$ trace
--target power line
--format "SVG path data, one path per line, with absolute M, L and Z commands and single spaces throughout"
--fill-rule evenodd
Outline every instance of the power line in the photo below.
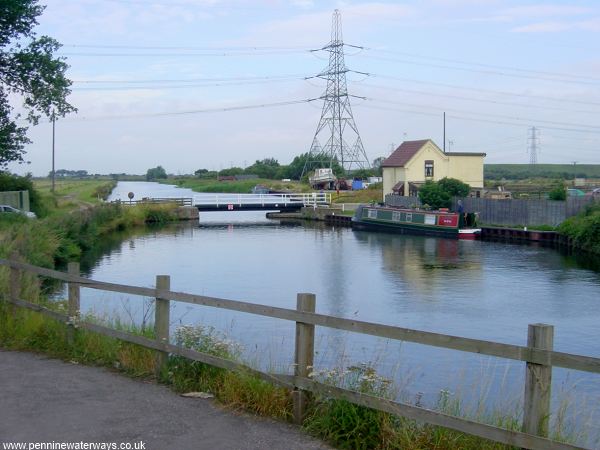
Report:
M 124 53 L 90 52 L 71 52 L 59 51 L 60 56 L 73 56 L 96 57 L 196 57 L 200 56 L 205 57 L 220 57 L 243 56 L 257 56 L 291 54 L 295 54 L 304 53 L 308 54 L 309 50 L 261 50 L 259 51 L 249 51 L 195 52 L 183 52 L 167 53 L 163 52 L 159 53 Z
M 523 104 L 512 102 L 507 102 L 495 100 L 468 97 L 450 94 L 437 93 L 424 91 L 406 89 L 387 86 L 380 86 L 367 83 L 361 83 L 362 86 L 385 90 L 402 92 L 413 93 L 421 95 L 436 97 L 443 97 L 478 102 L 521 107 L 528 108 L 547 109 L 561 111 L 565 111 L 589 114 L 600 114 L 600 110 L 596 111 L 584 110 L 567 110 L 563 108 L 543 106 L 528 104 Z
M 320 99 L 318 98 L 309 98 L 307 99 L 293 100 L 277 102 L 235 106 L 210 108 L 190 110 L 153 113 L 145 113 L 122 115 L 96 116 L 94 117 L 83 117 L 65 118 L 61 122 L 80 121 L 109 120 L 116 119 L 143 118 L 189 115 L 207 113 L 225 112 L 264 108 L 285 106 L 311 102 Z
M 400 63 L 405 64 L 415 65 L 453 70 L 480 73 L 491 75 L 496 75 L 508 77 L 530 79 L 572 84 L 585 85 L 596 85 L 600 84 L 600 80 L 596 81 L 589 81 L 566 79 L 562 79 L 522 74 L 511 74 L 509 73 L 491 69 L 487 70 L 452 66 L 433 63 L 412 61 L 392 58 L 373 56 L 365 54 L 361 54 L 360 57 Z
M 306 77 L 302 74 L 290 74 L 288 75 L 256 76 L 220 77 L 197 78 L 177 79 L 165 79 L 121 80 L 108 79 L 106 80 L 72 80 L 73 83 L 80 84 L 132 84 L 155 83 L 184 83 L 207 82 L 218 82 L 241 81 L 268 80 L 293 79 L 303 79 Z
M 71 89 L 74 91 L 123 91 L 146 90 L 160 90 L 181 89 L 205 87 L 224 87 L 244 85 L 273 84 L 271 83 L 283 83 L 298 80 L 300 79 L 282 79 L 280 80 L 273 80 L 233 82 L 212 83 L 176 85 L 161 85 L 127 86 L 81 87 L 75 87 Z
M 401 112 L 413 114 L 429 116 L 439 118 L 440 117 L 439 113 L 433 113 L 414 110 L 377 106 L 378 105 L 359 104 L 356 106 L 373 109 L 396 112 Z M 468 117 L 452 114 L 447 114 L 447 118 L 452 118 L 461 120 L 488 123 L 499 125 L 506 125 L 523 127 L 523 123 L 518 123 L 506 121 Z M 538 126 L 539 129 L 557 130 L 562 131 L 583 133 L 596 134 L 600 134 L 600 131 L 585 130 L 573 128 L 550 126 Z
M 479 112 L 476 114 L 485 116 L 503 119 L 532 122 L 545 123 L 552 125 L 569 126 L 584 128 L 596 129 L 600 131 L 600 126 L 584 124 L 553 121 L 519 117 Z M 452 111 L 464 114 L 469 114 L 472 112 L 462 110 L 442 107 L 438 107 L 430 105 L 411 104 L 409 103 L 383 99 L 364 97 L 365 99 L 383 103 L 404 105 L 413 107 L 422 108 L 435 109 L 443 111 Z
M 390 54 L 396 54 L 413 58 L 431 60 L 454 63 L 465 65 L 470 65 L 480 67 L 521 72 L 565 78 L 571 78 L 575 79 L 600 82 L 600 78 L 577 75 L 566 73 L 546 71 L 527 69 L 497 65 L 487 64 L 454 59 L 431 56 L 422 55 L 405 52 L 367 48 L 365 50 Z
M 156 46 L 134 45 L 108 44 L 63 44 L 62 47 L 79 48 L 106 49 L 119 49 L 142 50 L 193 50 L 216 51 L 254 51 L 277 50 L 295 50 L 309 51 L 303 45 L 302 47 L 296 46 Z
M 550 101 L 564 103 L 573 103 L 589 105 L 600 106 L 600 102 L 594 102 L 583 100 L 579 100 L 567 98 L 560 98 L 545 96 L 530 94 L 510 92 L 511 91 L 502 91 L 469 87 L 455 85 L 446 83 L 425 81 L 386 75 L 373 73 L 370 73 L 370 76 L 385 79 L 408 82 L 419 84 L 440 86 L 477 92 L 526 98 L 530 98 Z

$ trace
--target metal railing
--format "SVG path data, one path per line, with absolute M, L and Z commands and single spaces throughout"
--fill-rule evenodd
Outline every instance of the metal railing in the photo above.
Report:
M 144 198 L 140 200 L 116 200 L 109 202 L 111 203 L 118 204 L 126 206 L 133 206 L 141 204 L 177 204 L 181 206 L 193 206 L 193 202 L 191 197 L 163 197 L 161 198 Z
M 197 194 L 193 196 L 193 205 L 212 205 L 216 206 L 227 205 L 236 205 L 240 206 L 249 205 L 272 206 L 292 205 L 315 206 L 326 205 L 331 203 L 331 193 L 318 193 L 313 193 L 274 194 L 209 194 Z

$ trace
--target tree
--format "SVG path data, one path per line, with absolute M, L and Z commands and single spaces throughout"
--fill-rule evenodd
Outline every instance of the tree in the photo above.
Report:
M 293 160 L 287 167 L 285 173 L 285 178 L 295 179 L 299 180 L 310 156 L 310 161 L 307 168 L 307 172 L 310 172 L 317 168 L 325 168 L 332 167 L 333 171 L 336 176 L 344 176 L 344 170 L 335 157 L 332 162 L 331 159 L 327 154 L 323 153 L 311 156 L 307 153 L 303 153 L 303 154 L 296 156 Z M 303 174 L 308 178 L 309 173 Z
M 469 185 L 457 179 L 445 177 L 437 182 L 440 187 L 447 193 L 452 197 L 465 197 L 469 195 L 470 189 Z
M 423 205 L 429 205 L 432 209 L 447 208 L 451 207 L 451 196 L 439 185 L 441 184 L 431 181 L 427 181 L 419 190 L 419 198 Z
M 167 174 L 165 170 L 162 166 L 157 166 L 156 168 L 152 168 L 147 170 L 146 179 L 147 180 L 149 181 L 159 179 L 165 179 L 167 178 Z
M 13 114 L 13 108 L 8 100 L 9 96 L 19 96 L 26 112 L 26 119 L 29 123 L 37 124 L 41 116 L 51 117 L 53 114 L 62 117 L 77 110 L 66 101 L 71 83 L 64 75 L 68 67 L 64 59 L 53 55 L 61 47 L 57 41 L 47 36 L 37 36 L 33 28 L 38 24 L 37 19 L 46 7 L 38 5 L 38 0 L 3 0 L 0 4 L 0 170 L 5 169 L 10 162 L 23 162 L 24 146 L 31 142 L 26 135 L 27 127 L 17 125 L 16 120 L 20 119 L 20 114 Z
M 273 158 L 267 158 L 260 161 L 258 160 L 252 165 L 246 168 L 245 171 L 246 174 L 255 174 L 260 178 L 273 179 L 277 178 L 280 171 L 280 166 L 277 160 Z
M 549 192 L 548 196 L 549 200 L 562 201 L 566 200 L 567 194 L 566 187 L 560 182 L 556 184 L 555 185 L 551 191 Z

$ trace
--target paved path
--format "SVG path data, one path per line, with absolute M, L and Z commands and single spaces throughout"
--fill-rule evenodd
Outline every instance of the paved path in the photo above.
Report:
M 295 426 L 224 410 L 211 401 L 178 396 L 167 387 L 131 379 L 104 369 L 71 364 L 33 354 L 0 350 L 0 450 L 5 442 L 94 442 L 137 443 L 143 440 L 146 449 L 156 450 L 175 449 L 324 449 L 329 447 L 305 435 Z

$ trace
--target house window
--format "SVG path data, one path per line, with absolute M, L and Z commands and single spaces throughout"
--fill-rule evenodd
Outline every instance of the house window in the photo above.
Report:
M 430 178 L 434 176 L 434 161 L 432 160 L 426 160 L 425 163 L 425 176 L 426 178 Z

